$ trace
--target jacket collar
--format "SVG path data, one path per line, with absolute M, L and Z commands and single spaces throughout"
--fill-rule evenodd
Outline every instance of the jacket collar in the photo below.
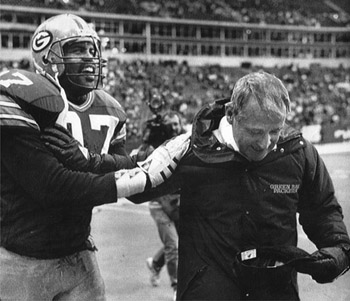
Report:
M 219 142 L 225 145 L 235 151 L 239 151 L 238 147 L 233 137 L 232 132 L 232 128 L 230 124 L 229 124 L 225 115 L 221 118 L 221 120 L 217 129 L 213 130 L 213 134 Z

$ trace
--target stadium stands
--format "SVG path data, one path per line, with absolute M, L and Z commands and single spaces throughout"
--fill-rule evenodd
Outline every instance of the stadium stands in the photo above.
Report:
M 36 7 L 45 7 L 61 9 L 82 10 L 104 12 L 121 14 L 178 18 L 183 19 L 216 20 L 248 23 L 269 24 L 296 25 L 317 26 L 350 26 L 350 3 L 346 0 L 310 0 L 306 1 L 302 0 L 241 0 L 237 1 L 221 0 L 201 0 L 197 1 L 185 0 L 162 0 L 128 1 L 100 0 L 1 0 L 2 4 L 18 5 Z

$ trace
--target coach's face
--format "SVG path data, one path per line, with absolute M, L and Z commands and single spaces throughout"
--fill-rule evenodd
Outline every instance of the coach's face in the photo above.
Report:
M 263 111 L 257 101 L 253 98 L 251 98 L 239 114 L 235 116 L 231 115 L 229 109 L 226 113 L 228 122 L 232 125 L 232 134 L 241 154 L 251 161 L 259 161 L 265 158 L 268 153 L 273 150 L 276 145 L 285 122 L 286 114 L 285 110 L 275 108 L 270 111 Z

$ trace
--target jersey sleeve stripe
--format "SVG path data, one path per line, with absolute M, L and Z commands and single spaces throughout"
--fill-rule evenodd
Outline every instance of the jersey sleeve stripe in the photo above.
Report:
M 32 116 L 23 111 L 19 105 L 13 102 L 9 99 L 1 101 L 0 102 L 0 126 L 21 126 L 30 127 L 39 130 L 39 126 L 33 118 Z
M 122 141 L 126 139 L 126 124 L 124 124 L 120 131 L 115 135 L 111 141 L 111 145 L 113 145 Z
M 19 126 L 30 127 L 39 130 L 39 125 L 32 119 L 27 118 L 22 116 L 16 115 L 0 114 L 0 126 Z
M 18 104 L 7 101 L 0 101 L 0 108 L 1 106 L 6 107 L 10 107 L 14 108 L 21 109 L 19 105 Z

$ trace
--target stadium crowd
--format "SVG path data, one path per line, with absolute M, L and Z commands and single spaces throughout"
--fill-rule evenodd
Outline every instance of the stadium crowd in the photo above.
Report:
M 2 4 L 6 4 L 36 7 L 48 7 L 60 9 L 81 10 L 133 15 L 154 16 L 164 18 L 173 18 L 228 21 L 248 23 L 267 24 L 297 25 L 312 26 L 350 26 L 350 6 L 348 0 L 334 0 L 324 1 L 312 0 L 308 1 L 298 0 L 241 0 L 237 1 L 221 0 L 201 0 L 197 1 L 183 0 L 153 0 L 135 1 L 91 0 L 2 0 Z
M 219 66 L 191 67 L 184 62 L 180 64 L 173 62 L 163 62 L 159 64 L 149 63 L 137 60 L 131 63 L 116 61 L 109 65 L 106 87 L 107 91 L 119 99 L 126 110 L 130 120 L 128 124 L 128 135 L 137 137 L 141 135 L 141 122 L 145 120 L 148 111 L 145 107 L 145 100 L 147 100 L 150 87 L 156 87 L 164 99 L 168 109 L 179 111 L 187 123 L 191 123 L 193 116 L 204 103 L 223 97 L 228 97 L 237 79 L 250 72 L 264 69 L 260 67 L 253 67 L 249 69 L 239 68 L 230 68 L 226 69 Z M 291 66 L 263 70 L 270 72 L 283 79 L 287 86 L 292 100 L 292 112 L 289 116 L 289 122 L 298 129 L 305 125 L 328 123 L 341 123 L 350 119 L 350 90 L 340 82 L 350 84 L 349 69 L 342 68 L 334 69 L 327 68 L 316 65 L 312 66 L 308 69 L 303 69 L 291 64 Z
M 164 110 L 169 109 L 180 112 L 186 124 L 190 124 L 195 113 L 205 103 L 220 98 L 229 96 L 236 81 L 245 74 L 262 69 L 274 74 L 283 80 L 289 91 L 292 102 L 292 112 L 288 118 L 290 124 L 299 129 L 305 125 L 345 123 L 350 120 L 350 68 L 328 68 L 317 65 L 312 65 L 308 68 L 300 68 L 296 65 L 274 68 L 265 68 L 254 66 L 248 69 L 242 68 L 225 68 L 218 66 L 193 67 L 184 62 L 180 64 L 173 61 L 165 61 L 158 64 L 139 60 L 131 62 L 125 62 L 115 59 L 109 61 L 105 85 L 106 91 L 118 99 L 128 115 L 127 129 L 128 139 L 137 140 L 141 138 L 144 121 L 153 116 L 146 103 L 149 97 L 150 88 L 156 88 L 163 97 L 165 104 Z M 2 62 L 0 70 L 5 70 L 11 68 L 29 68 L 29 63 L 24 60 L 17 62 Z

